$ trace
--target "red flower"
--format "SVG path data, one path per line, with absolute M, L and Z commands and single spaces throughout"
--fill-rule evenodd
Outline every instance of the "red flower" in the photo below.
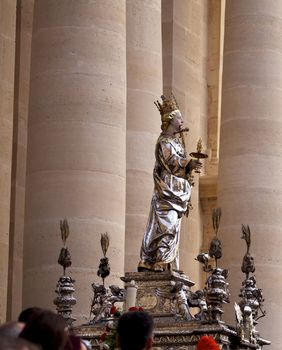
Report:
M 113 304 L 110 310 L 110 314 L 114 315 L 116 313 L 117 309 Z
M 210 336 L 202 336 L 199 341 L 197 345 L 196 350 L 220 350 L 219 346 L 218 345 L 214 339 Z
M 134 306 L 135 307 L 131 307 L 127 310 L 130 311 L 139 311 L 139 308 L 138 308 Z
M 133 306 L 135 307 L 131 307 L 127 310 L 130 311 L 143 311 L 145 310 L 141 307 L 139 307 Z
M 107 335 L 107 334 L 105 331 L 100 337 L 100 342 L 103 342 L 105 339 Z

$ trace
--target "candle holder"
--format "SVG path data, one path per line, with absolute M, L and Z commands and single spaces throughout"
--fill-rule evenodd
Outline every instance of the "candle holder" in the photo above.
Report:
M 200 159 L 203 159 L 208 158 L 208 155 L 204 153 L 202 153 L 202 142 L 201 137 L 198 141 L 197 146 L 197 151 L 195 152 L 191 152 L 190 155 L 192 158 L 197 159 L 198 163 Z M 195 173 L 201 173 L 201 171 L 197 169 L 196 168 Z

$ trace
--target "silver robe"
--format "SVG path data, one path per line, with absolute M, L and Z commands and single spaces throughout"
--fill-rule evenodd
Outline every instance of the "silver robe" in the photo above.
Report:
M 157 266 L 161 266 L 165 269 L 171 263 L 175 261 L 178 270 L 178 253 L 180 234 L 181 219 L 187 210 L 188 202 L 191 195 L 191 187 L 186 178 L 186 167 L 188 163 L 185 150 L 179 139 L 161 134 L 158 139 L 155 152 L 156 161 L 153 174 L 154 182 L 154 191 L 151 204 L 150 213 L 140 252 L 141 262 L 139 263 L 153 269 Z

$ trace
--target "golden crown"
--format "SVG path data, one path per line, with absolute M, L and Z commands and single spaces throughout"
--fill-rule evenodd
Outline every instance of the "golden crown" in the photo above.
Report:
M 179 109 L 179 107 L 174 95 L 172 94 L 167 98 L 163 95 L 161 96 L 162 102 L 162 103 L 157 100 L 154 103 L 157 107 L 162 117 L 163 116 L 166 114 L 168 114 L 175 110 Z

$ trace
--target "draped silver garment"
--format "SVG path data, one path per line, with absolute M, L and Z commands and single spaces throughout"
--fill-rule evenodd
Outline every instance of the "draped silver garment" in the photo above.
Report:
M 185 150 L 181 142 L 176 138 L 161 134 L 158 139 L 155 152 L 156 160 L 153 176 L 154 180 L 154 192 L 152 198 L 150 212 L 148 221 L 142 244 L 140 253 L 141 261 L 139 265 L 142 264 L 152 269 L 156 266 L 161 266 L 164 268 L 177 259 L 178 255 L 181 219 L 187 210 L 187 206 L 191 195 L 191 187 L 185 176 L 185 169 L 188 162 Z

